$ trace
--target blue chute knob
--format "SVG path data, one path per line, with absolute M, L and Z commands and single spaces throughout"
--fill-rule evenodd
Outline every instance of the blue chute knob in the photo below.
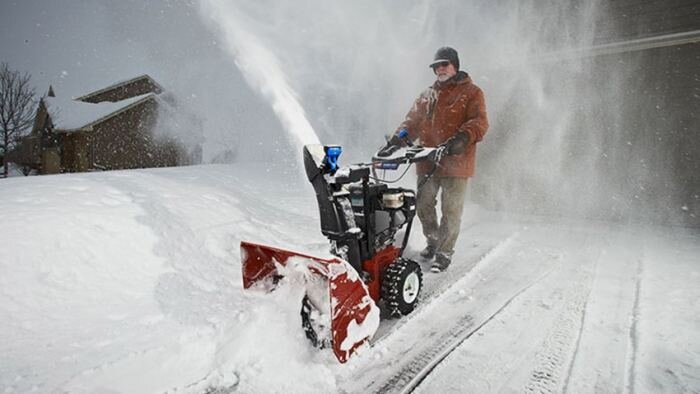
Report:
M 324 163 L 329 167 L 330 172 L 335 172 L 338 168 L 338 159 L 342 152 L 342 146 L 324 146 L 324 148 L 326 155 L 324 159 Z

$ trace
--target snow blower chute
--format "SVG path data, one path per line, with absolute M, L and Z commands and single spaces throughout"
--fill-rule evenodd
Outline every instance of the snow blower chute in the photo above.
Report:
M 376 169 L 395 169 L 400 165 L 425 160 L 439 161 L 443 150 L 434 148 L 411 147 L 394 152 L 388 157 L 374 157 L 372 164 L 358 164 L 340 168 L 337 160 L 343 150 L 338 146 L 306 145 L 304 149 L 304 163 L 307 176 L 315 190 L 320 214 L 321 231 L 330 240 L 333 257 L 326 259 L 255 243 L 241 242 L 241 255 L 244 289 L 261 282 L 275 285 L 288 271 L 290 265 L 300 266 L 313 277 L 308 283 L 301 309 L 302 327 L 313 344 L 319 347 L 330 346 L 342 364 L 360 347 L 370 340 L 379 325 L 380 311 L 376 303 L 381 302 L 386 315 L 399 316 L 410 313 L 416 305 L 422 285 L 421 267 L 414 261 L 401 257 L 408 241 L 415 210 L 415 193 L 411 190 L 397 187 L 392 188 L 376 178 Z M 396 234 L 401 229 L 405 229 L 401 245 L 395 245 Z

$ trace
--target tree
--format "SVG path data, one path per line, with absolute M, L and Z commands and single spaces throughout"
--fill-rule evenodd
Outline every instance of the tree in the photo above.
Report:
M 22 75 L 20 72 L 11 70 L 6 62 L 0 65 L 0 134 L 0 152 L 3 158 L 3 173 L 4 177 L 8 177 L 8 154 L 22 135 L 33 123 L 35 112 L 35 91 L 30 85 L 30 75 L 26 73 Z

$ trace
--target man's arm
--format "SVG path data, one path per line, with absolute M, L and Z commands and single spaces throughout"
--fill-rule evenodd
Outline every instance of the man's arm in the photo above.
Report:
M 466 116 L 466 120 L 463 124 L 459 126 L 458 130 L 466 133 L 469 137 L 468 139 L 469 143 L 476 143 L 482 140 L 488 129 L 489 125 L 487 116 L 484 96 L 482 90 L 477 88 L 467 107 Z

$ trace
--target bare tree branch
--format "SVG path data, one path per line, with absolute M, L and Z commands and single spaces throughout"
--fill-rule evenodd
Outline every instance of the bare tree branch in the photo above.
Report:
M 30 76 L 28 73 L 22 74 L 18 71 L 14 71 L 10 69 L 7 63 L 1 63 L 0 68 L 0 150 L 3 157 L 4 177 L 7 177 L 8 171 L 7 158 L 9 153 L 23 135 L 33 124 L 35 113 L 35 91 L 30 85 Z

